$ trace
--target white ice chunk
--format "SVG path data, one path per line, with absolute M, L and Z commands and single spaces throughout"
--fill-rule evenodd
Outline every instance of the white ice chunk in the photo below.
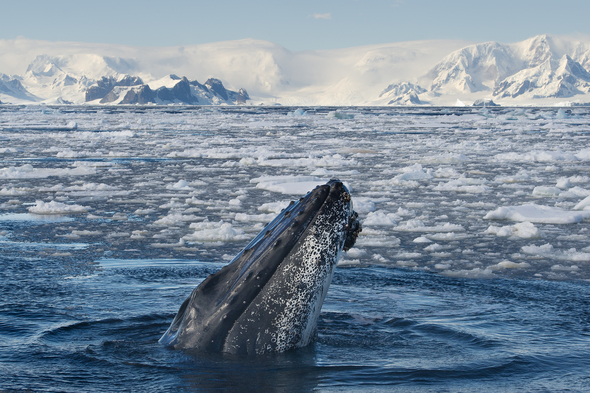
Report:
M 424 248 L 424 251 L 431 252 L 436 252 L 440 251 L 444 249 L 445 248 L 437 243 L 434 243 Z
M 279 214 L 282 210 L 288 206 L 291 201 L 287 200 L 282 200 L 284 201 L 273 202 L 264 204 L 259 207 L 258 208 L 259 211 L 269 213 Z
M 497 263 L 499 264 L 489 266 L 490 269 L 495 270 L 509 269 L 528 268 L 532 266 L 529 263 L 525 262 L 517 263 L 510 261 L 506 260 L 504 261 Z
M 494 234 L 500 237 L 512 237 L 528 239 L 535 239 L 541 237 L 541 232 L 532 223 L 527 221 L 510 226 L 496 227 L 498 226 L 491 226 L 483 233 L 490 234 Z
M 186 180 L 179 180 L 179 181 L 171 185 L 167 185 L 166 188 L 170 190 L 179 190 L 188 191 L 193 190 L 193 189 Z
M 576 205 L 573 209 L 574 210 L 590 210 L 590 196 L 588 196 Z
M 485 185 L 486 181 L 485 179 L 479 179 L 467 178 L 463 177 L 458 179 L 452 180 L 446 183 L 440 183 L 433 189 L 439 191 L 449 191 L 471 193 L 485 193 L 491 191 L 491 188 Z
M 426 226 L 421 220 L 416 219 L 412 220 L 409 220 L 391 229 L 396 231 L 413 232 L 461 232 L 466 230 L 460 225 L 455 224 L 447 223 L 441 225 L 431 226 Z
M 331 119 L 354 119 L 354 116 L 356 115 L 349 113 L 344 113 L 340 111 L 330 111 L 326 116 L 326 118 Z
M 45 178 L 52 176 L 76 176 L 91 175 L 96 173 L 96 169 L 88 166 L 83 166 L 72 168 L 34 168 L 31 164 L 26 164 L 20 167 L 9 167 L 0 169 L 0 179 L 22 179 Z
M 590 253 L 577 251 L 576 247 L 568 250 L 557 250 L 550 244 L 544 244 L 546 245 L 538 246 L 533 245 L 529 246 L 524 246 L 521 248 L 523 252 L 527 254 L 540 256 L 552 259 L 569 261 L 580 262 L 590 262 Z
M 356 197 L 353 199 L 354 209 L 358 214 L 367 214 L 367 213 L 375 211 L 376 207 L 374 201 L 366 197 Z
M 420 158 L 420 162 L 424 163 L 433 164 L 454 164 L 463 163 L 467 161 L 468 159 L 465 155 L 457 153 L 445 153 L 441 154 L 428 155 Z M 447 171 L 448 169 L 452 174 L 453 169 L 448 167 Z
M 560 161 L 569 162 L 574 162 L 579 160 L 580 158 L 573 154 L 556 151 L 531 151 L 527 152 L 514 152 L 497 154 L 494 158 L 498 161 L 517 162 L 562 162 Z
M 568 211 L 557 208 L 532 204 L 525 204 L 527 205 L 501 207 L 485 215 L 483 219 L 498 220 L 509 220 L 521 222 L 527 221 L 533 223 L 562 224 L 568 224 L 581 222 L 585 219 L 590 218 L 590 211 Z
M 258 214 L 253 215 L 242 213 L 237 213 L 235 217 L 235 221 L 242 222 L 257 222 L 268 223 L 273 220 L 276 216 L 277 215 L 273 213 L 265 214 Z
M 533 189 L 532 195 L 536 197 L 557 197 L 561 194 L 561 189 L 557 187 L 538 186 Z
M 325 184 L 328 180 L 328 179 L 317 178 L 312 176 L 273 176 L 269 177 L 262 177 L 250 180 L 251 183 L 257 183 L 256 188 L 289 195 L 304 195 L 319 185 Z
M 501 176 L 497 176 L 495 179 L 496 182 L 511 183 L 526 182 L 532 179 L 528 172 L 524 171 L 525 170 L 520 170 L 519 172 L 514 175 Z
M 556 187 L 560 189 L 566 189 L 571 187 L 571 184 L 568 178 L 562 177 L 563 178 L 559 178 L 557 182 Z
M 189 226 L 196 231 L 192 234 L 185 235 L 182 239 L 186 241 L 203 243 L 208 242 L 220 242 L 239 241 L 246 240 L 249 236 L 245 234 L 242 230 L 233 228 L 231 224 L 222 221 L 216 222 L 207 222 L 194 223 Z
M 492 269 L 488 267 L 484 269 L 480 268 L 476 268 L 469 270 L 458 270 L 454 271 L 452 270 L 446 270 L 442 272 L 442 274 L 449 277 L 460 278 L 492 278 L 496 277 Z
M 365 256 L 367 253 L 365 250 L 361 249 L 355 247 L 348 250 L 345 254 L 348 257 L 353 258 L 357 258 L 357 259 Z
M 172 211 L 166 216 L 162 217 L 154 222 L 154 225 L 163 226 L 174 226 L 188 222 L 192 222 L 202 220 L 202 218 L 194 215 L 184 215 L 180 212 Z
M 55 201 L 45 202 L 37 200 L 36 205 L 28 208 L 29 212 L 36 214 L 58 214 L 81 213 L 89 212 L 90 208 L 79 205 L 71 204 L 67 204 Z
M 371 212 L 367 214 L 365 219 L 362 221 L 363 226 L 395 226 L 396 224 L 395 220 L 400 219 L 395 214 L 384 212 L 386 211 L 378 210 L 380 211 Z
M 229 200 L 228 204 L 233 207 L 237 207 L 241 206 L 241 200 L 239 198 L 236 198 Z
M 23 195 L 30 191 L 32 191 L 32 189 L 21 187 L 17 188 L 13 187 L 9 188 L 2 188 L 0 191 L 0 196 L 12 196 Z

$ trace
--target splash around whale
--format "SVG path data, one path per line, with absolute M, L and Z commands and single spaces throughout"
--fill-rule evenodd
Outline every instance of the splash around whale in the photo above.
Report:
M 342 251 L 352 247 L 361 228 L 354 210 L 349 190 L 338 180 L 331 180 L 326 184 L 317 187 L 297 202 L 292 202 L 227 265 L 204 280 L 182 304 L 171 325 L 159 342 L 177 349 L 194 349 L 207 352 L 221 352 L 246 355 L 280 352 L 308 345 L 315 338 L 320 311 Z

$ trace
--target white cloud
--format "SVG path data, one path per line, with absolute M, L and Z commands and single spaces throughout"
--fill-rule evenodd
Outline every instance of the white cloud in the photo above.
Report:
M 320 19 L 331 20 L 332 18 L 331 13 L 325 13 L 323 14 L 315 13 L 309 16 L 312 17 L 315 19 Z

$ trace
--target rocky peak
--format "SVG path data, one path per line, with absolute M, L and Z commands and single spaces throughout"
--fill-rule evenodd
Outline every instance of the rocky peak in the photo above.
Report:
M 542 35 L 535 37 L 531 40 L 525 53 L 525 59 L 527 68 L 533 68 L 538 66 L 553 58 L 553 52 L 551 48 L 551 40 L 549 36 L 545 35 Z
M 575 77 L 586 81 L 590 82 L 590 73 L 579 63 L 575 61 L 570 57 L 568 55 L 564 55 L 559 62 L 559 66 L 557 67 L 556 74 L 570 74 Z
M 220 79 L 210 78 L 205 82 L 205 86 L 216 94 L 222 98 L 227 101 L 228 100 L 228 96 L 227 91 L 223 85 Z
M 86 102 L 98 99 L 104 99 L 116 86 L 137 86 L 143 84 L 142 78 L 135 76 L 125 75 L 120 77 L 108 76 L 109 77 L 103 76 L 101 79 L 97 80 L 95 85 L 91 86 L 86 90 L 85 99 Z M 112 102 L 116 96 L 111 95 L 106 102 Z
M 379 96 L 380 98 L 386 95 L 397 96 L 404 95 L 410 93 L 421 94 L 426 92 L 426 89 L 412 83 L 408 82 L 403 82 L 399 83 L 391 84 L 382 91 Z
M 435 66 L 421 79 L 422 83 L 429 84 L 429 90 L 433 91 L 442 90 L 452 90 L 460 92 L 473 92 L 491 90 L 499 81 L 517 70 L 511 59 L 510 49 L 506 46 L 495 42 L 488 42 L 480 44 L 467 46 L 450 54 Z

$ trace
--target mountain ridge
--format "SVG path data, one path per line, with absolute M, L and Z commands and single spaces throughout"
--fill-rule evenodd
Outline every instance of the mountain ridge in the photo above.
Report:
M 0 40 L 0 76 L 0 100 L 4 103 L 36 103 L 111 104 L 128 103 L 210 105 L 261 104 L 312 105 L 453 105 L 457 102 L 494 101 L 504 105 L 552 105 L 561 103 L 590 101 L 590 40 L 576 40 L 565 37 L 540 35 L 517 43 L 505 44 L 494 42 L 476 43 L 454 40 L 411 41 L 340 49 L 293 52 L 272 42 L 249 39 L 179 47 L 148 48 L 117 45 L 48 42 L 23 39 Z M 209 81 L 201 84 L 198 79 Z

